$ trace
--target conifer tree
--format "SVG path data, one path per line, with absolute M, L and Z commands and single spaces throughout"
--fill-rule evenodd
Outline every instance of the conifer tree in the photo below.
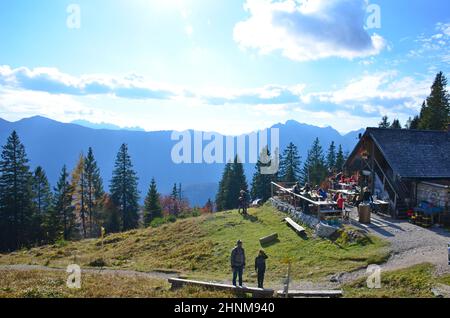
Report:
M 441 71 L 437 74 L 431 89 L 431 93 L 422 107 L 421 115 L 420 120 L 420 126 L 422 129 L 435 130 L 443 130 L 447 129 L 447 125 L 450 120 L 450 96 L 446 88 L 447 84 L 447 80 L 445 76 Z
M 291 142 L 284 151 L 281 159 L 280 164 L 279 179 L 284 182 L 297 182 L 299 179 L 301 171 L 301 158 L 299 154 L 296 146 Z
M 83 238 L 87 238 L 87 200 L 87 183 L 85 169 L 85 162 L 84 155 L 80 154 L 78 162 L 75 168 L 72 173 L 72 188 L 73 192 L 72 194 L 73 200 L 73 204 L 75 208 L 76 214 L 81 223 L 81 229 Z
M 379 124 L 379 128 L 389 128 L 391 125 L 389 121 L 387 116 L 383 116 L 381 122 Z
M 309 152 L 308 151 L 308 156 L 303 169 L 302 178 L 305 183 L 307 182 L 313 185 L 320 185 L 320 183 L 324 181 L 327 175 L 327 168 L 323 151 L 318 138 L 316 138 Z
M 335 168 L 336 164 L 336 148 L 334 140 L 330 145 L 328 150 L 326 163 L 329 170 L 333 170 Z
M 139 221 L 138 209 L 139 209 L 138 203 L 139 197 L 137 186 L 137 181 L 138 179 L 136 173 L 133 169 L 131 159 L 128 153 L 128 148 L 126 144 L 122 144 L 116 158 L 114 171 L 110 186 L 110 192 L 112 200 L 118 207 L 121 215 L 122 223 L 122 230 L 125 231 L 132 229 L 137 228 Z
M 162 210 L 160 202 L 160 196 L 157 190 L 156 180 L 153 177 L 145 200 L 144 213 L 144 225 L 149 226 L 152 221 L 156 218 L 162 217 Z
M 69 240 L 77 237 L 78 226 L 76 220 L 75 208 L 72 204 L 72 199 L 73 189 L 71 184 L 69 181 L 69 176 L 65 165 L 62 169 L 60 176 L 54 191 L 54 206 L 46 222 L 46 228 L 49 240 L 52 241 L 62 238 L 65 240 Z
M 50 186 L 47 177 L 43 168 L 39 166 L 35 170 L 33 176 L 32 184 L 33 198 L 33 233 L 36 241 L 42 241 L 46 239 L 44 223 L 46 218 L 50 212 L 52 208 L 52 195 Z
M 390 127 L 388 128 L 395 129 L 402 129 L 400 121 L 398 119 L 394 119 Z
M 221 181 L 219 182 L 219 186 L 218 191 L 216 197 L 216 205 L 217 211 L 223 211 L 227 209 L 227 207 L 231 206 L 231 202 L 227 202 L 229 196 L 228 195 L 228 189 L 232 175 L 232 162 L 230 162 L 225 165 L 224 171 L 222 175 Z
M 87 155 L 84 162 L 84 167 L 86 183 L 86 201 L 87 211 L 89 222 L 89 228 L 90 236 L 98 235 L 99 231 L 99 225 L 98 227 L 99 219 L 98 210 L 104 195 L 103 183 L 102 179 L 100 175 L 100 171 L 98 167 L 91 147 L 89 147 Z
M 217 210 L 220 211 L 229 210 L 238 208 L 239 204 L 239 197 L 241 189 L 248 192 L 248 186 L 245 175 L 243 165 L 239 159 L 237 155 L 233 162 L 229 162 L 225 167 L 222 179 L 219 184 L 219 190 L 217 194 L 216 201 Z
M 32 222 L 32 198 L 31 179 L 32 175 L 30 171 L 24 145 L 22 144 L 16 131 L 13 131 L 2 148 L 0 163 L 0 250 L 7 250 L 17 249 L 28 244 L 30 240 L 30 233 Z
M 260 158 L 256 164 L 255 168 L 255 172 L 253 176 L 251 190 L 251 196 L 253 200 L 260 199 L 264 202 L 270 198 L 271 194 L 271 183 L 277 180 L 277 174 L 263 174 L 261 170 L 265 167 L 271 167 L 271 161 L 264 163 L 261 161 L 261 157 L 267 155 L 270 159 L 270 152 L 266 146 L 260 154 Z
M 345 163 L 345 156 L 343 150 L 342 145 L 339 145 L 338 151 L 336 157 L 336 170 L 340 172 L 340 170 L 341 172 Z

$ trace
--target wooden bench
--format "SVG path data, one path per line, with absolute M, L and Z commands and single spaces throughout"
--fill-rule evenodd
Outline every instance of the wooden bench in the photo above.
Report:
M 273 297 L 274 293 L 274 289 L 264 289 L 249 287 L 238 287 L 231 285 L 217 283 L 205 282 L 190 280 L 175 278 L 169 278 L 168 281 L 171 285 L 171 288 L 174 289 L 180 288 L 186 285 L 202 287 L 203 288 L 215 290 L 220 290 L 229 291 L 233 292 L 237 294 L 245 294 L 249 293 L 255 298 L 268 298 Z
M 276 233 L 274 233 L 270 235 L 259 239 L 261 245 L 269 244 L 270 243 L 275 242 L 278 238 L 278 234 Z
M 298 297 L 307 298 L 339 298 L 343 296 L 343 291 L 341 290 L 313 290 L 315 291 L 309 290 L 289 290 L 288 293 L 288 298 L 294 298 Z M 277 296 L 281 297 L 285 297 L 285 293 L 283 290 L 279 290 L 278 292 L 277 290 Z
M 301 234 L 305 232 L 305 229 L 301 226 L 295 222 L 290 218 L 285 218 L 284 220 L 287 224 L 288 225 L 295 231 L 299 234 Z

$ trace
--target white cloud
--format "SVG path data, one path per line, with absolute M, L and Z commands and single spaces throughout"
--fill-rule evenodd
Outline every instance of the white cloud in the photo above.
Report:
M 237 23 L 234 30 L 234 38 L 241 48 L 257 49 L 261 54 L 265 54 L 280 50 L 285 57 L 297 61 L 306 61 L 332 57 L 337 57 L 350 59 L 378 55 L 386 45 L 385 39 L 376 34 L 370 35 L 365 28 L 365 20 L 367 4 L 366 0 L 319 0 L 311 1 L 289 0 L 276 1 L 270 0 L 247 0 L 244 7 L 251 14 L 247 20 Z

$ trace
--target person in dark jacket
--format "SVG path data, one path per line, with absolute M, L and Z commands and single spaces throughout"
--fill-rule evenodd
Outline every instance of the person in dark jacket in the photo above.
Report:
M 255 270 L 257 273 L 258 284 L 258 288 L 259 288 L 263 289 L 264 279 L 266 268 L 266 260 L 268 257 L 263 250 L 260 250 L 259 254 L 255 259 Z
M 233 273 L 233 285 L 236 286 L 236 282 L 237 276 L 239 279 L 239 285 L 241 288 L 243 283 L 242 281 L 243 271 L 245 267 L 245 252 L 243 248 L 242 247 L 242 241 L 238 239 L 236 247 L 232 250 L 231 255 L 231 265 Z

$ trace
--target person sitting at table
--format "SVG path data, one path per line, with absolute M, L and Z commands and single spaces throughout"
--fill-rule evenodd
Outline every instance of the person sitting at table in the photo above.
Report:
M 327 197 L 327 193 L 324 189 L 320 188 L 319 188 L 317 192 L 320 197 L 323 200 L 321 201 L 326 201 Z

